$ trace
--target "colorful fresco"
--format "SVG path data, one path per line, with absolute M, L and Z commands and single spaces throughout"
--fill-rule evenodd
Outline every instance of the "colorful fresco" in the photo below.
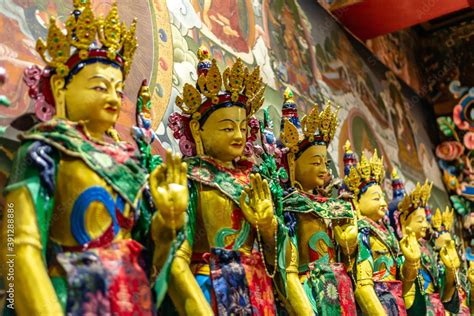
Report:
M 200 45 L 206 45 L 220 66 L 228 65 L 238 57 L 250 66 L 259 65 L 267 87 L 265 101 L 274 122 L 279 122 L 283 91 L 287 85 L 292 88 L 300 111 L 308 112 L 314 102 L 324 96 L 333 99 L 340 107 L 341 129 L 329 149 L 332 159 L 338 164 L 342 159 L 342 145 L 346 139 L 352 140 L 359 155 L 363 148 L 371 149 L 376 148 L 383 153 L 388 167 L 398 167 L 409 188 L 416 181 L 424 181 L 426 177 L 435 182 L 435 186 L 443 188 L 433 155 L 433 145 L 428 135 L 428 121 L 417 96 L 386 67 L 362 44 L 348 33 L 315 0 L 223 0 L 189 0 L 175 1 L 153 0 L 139 2 L 124 0 L 119 2 L 119 11 L 128 24 L 134 16 L 138 17 L 139 46 L 126 91 L 127 98 L 117 128 L 124 139 L 130 139 L 128 130 L 135 120 L 134 103 L 141 80 L 147 78 L 153 93 L 152 97 L 154 124 L 160 142 L 156 142 L 155 152 L 168 147 L 179 149 L 166 125 L 169 114 L 177 109 L 173 101 L 185 82 L 197 80 L 195 52 Z M 40 63 L 40 59 L 34 50 L 34 38 L 46 36 L 46 27 L 50 14 L 66 17 L 69 10 L 69 2 L 57 1 L 14 1 L 0 2 L 0 66 L 5 67 L 9 74 L 8 82 L 0 91 L 11 99 L 12 107 L 0 109 L 0 125 L 9 126 L 16 117 L 31 111 L 26 89 L 21 82 L 23 69 L 34 63 Z M 437 201 L 441 204 L 448 200 L 443 189 L 438 189 Z M 100 9 L 110 6 L 110 1 L 96 0 L 93 5 Z M 5 135 L 11 139 L 15 138 L 16 128 L 8 127 Z M 279 124 L 274 126 L 278 133 Z
M 418 64 L 416 55 L 417 49 L 417 35 L 414 31 L 409 29 L 410 30 L 403 30 L 367 40 L 367 45 L 374 54 L 400 78 L 404 81 L 419 94 L 426 94 L 423 81 L 421 76 L 419 64 Z

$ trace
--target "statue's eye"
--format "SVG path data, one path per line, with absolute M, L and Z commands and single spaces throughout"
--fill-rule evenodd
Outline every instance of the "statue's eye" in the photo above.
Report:
M 105 87 L 101 86 L 97 86 L 93 87 L 93 90 L 101 92 L 106 92 L 107 90 Z

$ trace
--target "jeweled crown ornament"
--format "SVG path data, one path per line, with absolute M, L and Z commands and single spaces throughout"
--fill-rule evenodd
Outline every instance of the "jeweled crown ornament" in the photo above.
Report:
M 417 184 L 415 188 L 410 194 L 406 194 L 403 198 L 398 204 L 398 208 L 400 215 L 406 218 L 414 211 L 419 208 L 423 208 L 424 210 L 428 203 L 431 192 L 432 187 L 432 183 L 428 183 L 426 180 L 423 185 Z
M 71 15 L 66 22 L 66 34 L 57 26 L 55 17 L 51 17 L 46 43 L 39 39 L 36 44 L 36 49 L 46 64 L 50 67 L 55 69 L 57 75 L 61 77 L 67 77 L 70 72 L 81 62 L 90 58 L 107 59 L 117 64 L 123 68 L 125 77 L 129 72 L 133 56 L 137 47 L 137 40 L 135 36 L 136 26 L 136 18 L 132 23 L 128 31 L 124 22 L 120 22 L 118 11 L 117 2 L 113 3 L 112 8 L 105 19 L 102 17 L 96 18 L 92 12 L 90 0 L 73 0 L 74 9 Z
M 392 171 L 391 175 L 392 185 L 392 196 L 394 200 L 399 200 L 403 198 L 406 194 L 405 188 L 403 183 L 399 176 L 398 171 L 395 167 Z
M 396 235 L 398 239 L 402 239 L 403 235 L 402 228 L 400 224 L 400 213 L 398 208 L 398 204 L 402 201 L 406 194 L 404 183 L 400 177 L 396 168 L 393 168 L 391 175 L 392 191 L 392 198 L 388 204 L 388 220 L 391 227 Z
M 361 191 L 370 184 L 376 184 L 381 185 L 383 181 L 384 175 L 384 168 L 383 157 L 379 158 L 378 156 L 376 148 L 370 160 L 365 156 L 365 153 L 362 154 L 359 164 L 352 162 L 349 168 L 349 173 L 344 178 L 344 183 L 349 190 L 355 195 L 358 196 Z M 350 144 L 351 143 L 346 143 L 345 150 L 348 156 L 353 153 Z
M 261 79 L 259 66 L 255 68 L 251 73 L 239 57 L 231 67 L 227 67 L 222 74 L 215 59 L 209 61 L 210 55 L 209 50 L 204 47 L 200 47 L 197 53 L 199 59 L 198 68 L 198 79 L 195 87 L 187 83 L 183 87 L 182 97 L 178 96 L 175 103 L 182 111 L 193 119 L 202 122 L 214 111 L 222 107 L 235 106 L 239 106 L 246 109 L 247 117 L 252 116 L 263 104 L 264 99 L 263 97 L 265 87 Z
M 330 101 L 326 100 L 325 108 L 320 113 L 318 109 L 318 104 L 315 104 L 311 112 L 300 121 L 294 100 L 293 92 L 287 87 L 284 92 L 284 102 L 282 108 L 282 118 L 280 138 L 281 143 L 288 151 L 286 155 L 286 163 L 290 179 L 290 183 L 293 187 L 296 183 L 295 174 L 295 162 L 304 151 L 314 145 L 321 145 L 328 146 L 334 137 L 338 122 L 337 118 L 339 107 L 334 111 L 331 110 L 332 105 Z
M 319 112 L 317 103 L 308 115 L 304 116 L 300 124 L 293 96 L 293 92 L 287 87 L 284 94 L 284 103 L 282 109 L 282 116 L 283 118 L 280 138 L 283 145 L 297 155 L 312 145 L 317 144 L 323 144 L 328 145 L 334 137 L 338 122 L 337 118 L 339 107 L 334 111 L 331 110 L 332 105 L 331 101 L 327 100 L 323 111 Z

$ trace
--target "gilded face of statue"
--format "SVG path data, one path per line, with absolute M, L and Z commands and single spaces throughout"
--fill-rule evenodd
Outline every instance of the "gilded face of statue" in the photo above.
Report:
M 104 132 L 115 124 L 119 116 L 122 102 L 123 90 L 124 86 L 122 73 L 120 69 L 111 65 L 107 65 L 100 63 L 88 64 L 74 76 L 66 87 L 64 95 L 67 118 L 72 121 L 78 121 L 83 120 L 87 121 L 86 126 L 90 133 L 94 136 L 101 137 Z
M 228 163 L 241 156 L 245 147 L 247 130 L 247 121 L 245 109 L 233 105 L 232 107 L 222 108 L 213 112 L 204 123 L 200 130 L 200 135 L 203 145 L 205 154 L 224 163 Z
M 310 191 L 316 188 L 324 185 L 325 177 L 328 173 L 326 165 L 327 161 L 327 150 L 326 146 L 322 145 L 313 145 L 304 151 L 299 158 L 295 161 L 295 180 L 300 183 L 305 191 Z
M 361 214 L 362 215 L 375 221 L 377 221 L 383 218 L 387 210 L 387 204 L 383 193 L 381 188 L 378 184 L 374 184 L 369 187 L 361 196 L 358 202 L 358 207 Z
M 406 220 L 401 222 L 404 235 L 407 228 L 410 228 L 412 232 L 414 232 L 417 239 L 425 238 L 429 224 L 426 218 L 425 209 L 423 208 L 418 208 L 410 214 Z

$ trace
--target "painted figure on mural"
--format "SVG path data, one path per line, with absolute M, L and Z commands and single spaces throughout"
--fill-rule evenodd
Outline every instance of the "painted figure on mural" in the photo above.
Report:
M 385 172 L 382 158 L 378 158 L 376 150 L 370 160 L 363 153 L 358 164 L 348 142 L 345 147 L 346 152 L 344 156 L 345 172 L 344 184 L 349 192 L 353 194 L 352 201 L 357 211 L 359 232 L 358 241 L 358 251 L 354 262 L 355 296 L 363 314 L 372 315 L 406 315 L 406 310 L 403 295 L 406 291 L 404 286 L 413 281 L 417 274 L 420 258 L 420 250 L 415 235 L 412 233 L 398 242 L 395 236 L 382 221 L 387 211 L 387 204 L 381 186 Z M 405 259 L 403 263 L 397 261 L 400 249 Z
M 417 146 L 411 122 L 408 118 L 408 115 L 412 115 L 407 110 L 406 104 L 401 92 L 401 86 L 394 74 L 390 72 L 387 73 L 390 102 L 389 106 L 392 111 L 392 124 L 395 134 L 398 146 L 398 155 L 400 164 L 414 176 L 421 178 L 425 177 L 424 176 L 423 168 L 419 159 Z
M 56 24 L 55 18 L 51 18 L 46 44 L 39 39 L 35 48 L 47 65 L 44 70 L 36 66 L 26 69 L 25 80 L 35 101 L 36 115 L 41 122 L 21 136 L 22 144 L 16 155 L 9 182 L 5 188 L 7 205 L 14 210 L 14 221 L 2 221 L 1 252 L 3 259 L 15 255 L 15 312 L 20 315 L 99 314 L 113 314 L 136 313 L 142 315 L 152 315 L 154 307 L 150 281 L 156 281 L 156 302 L 160 301 L 163 274 L 157 275 L 164 265 L 177 229 L 183 226 L 188 199 L 186 180 L 186 165 L 182 164 L 179 157 L 168 154 L 166 165 L 161 165 L 150 174 L 141 167 L 137 153 L 131 145 L 121 141 L 117 132 L 113 129 L 121 110 L 125 78 L 129 72 L 137 43 L 135 36 L 136 22 L 128 29 L 121 24 L 116 3 L 105 18 L 95 18 L 90 1 L 74 0 L 74 10 L 67 21 L 65 34 Z M 14 229 L 14 240 L 7 234 Z M 145 246 L 146 256 L 140 255 Z M 4 277 L 9 271 L 2 271 Z
M 255 43 L 256 36 L 254 11 L 251 0 L 240 1 L 234 0 L 192 0 L 195 11 L 200 13 L 203 22 L 207 27 L 211 33 L 225 45 L 229 46 L 238 52 L 249 53 L 253 47 Z
M 338 109 L 333 112 L 331 103 L 327 101 L 324 109 L 319 113 L 317 104 L 300 122 L 291 90 L 287 89 L 284 96 L 285 100 L 282 110 L 281 142 L 285 151 L 283 159 L 289 178 L 283 198 L 283 209 L 285 216 L 295 223 L 289 231 L 296 249 L 296 253 L 287 271 L 289 280 L 292 276 L 300 280 L 303 293 L 288 289 L 287 309 L 297 315 L 302 315 L 300 305 L 304 304 L 303 298 L 308 298 L 310 312 L 304 310 L 305 315 L 313 313 L 319 315 L 356 315 L 356 306 L 352 288 L 352 283 L 344 265 L 337 261 L 336 246 L 347 256 L 352 256 L 356 250 L 358 233 L 353 210 L 350 203 L 342 200 L 322 196 L 318 193 L 325 185 L 329 175 L 327 167 L 328 163 L 327 147 L 334 137 L 338 123 L 337 117 Z
M 285 266 L 285 258 L 279 258 L 279 241 L 284 231 L 275 216 L 268 182 L 259 175 L 251 174 L 251 163 L 243 156 L 250 128 L 251 116 L 262 106 L 264 88 L 257 68 L 250 72 L 240 59 L 222 73 L 206 48 L 199 48 L 198 79 L 196 87 L 186 83 L 182 96 L 177 98 L 176 103 L 183 112 L 170 115 L 169 124 L 180 144 L 180 148 L 188 165 L 188 177 L 190 181 L 190 203 L 188 209 L 187 237 L 180 246 L 172 264 L 169 285 L 169 293 L 175 307 L 181 315 L 192 313 L 202 315 L 234 313 L 245 314 L 275 315 L 275 308 L 271 276 L 275 275 L 278 266 Z
M 271 38 L 271 52 L 276 58 L 278 62 L 274 64 L 274 70 L 279 74 L 280 80 L 288 84 L 292 84 L 301 93 L 307 95 L 311 95 L 310 87 L 313 87 L 319 75 L 316 65 L 316 59 L 311 56 L 314 49 L 310 32 L 305 24 L 307 21 L 303 14 L 299 11 L 298 5 L 293 1 L 282 1 L 270 4 L 269 9 L 266 13 L 268 14 L 268 22 L 269 32 L 275 36 Z

